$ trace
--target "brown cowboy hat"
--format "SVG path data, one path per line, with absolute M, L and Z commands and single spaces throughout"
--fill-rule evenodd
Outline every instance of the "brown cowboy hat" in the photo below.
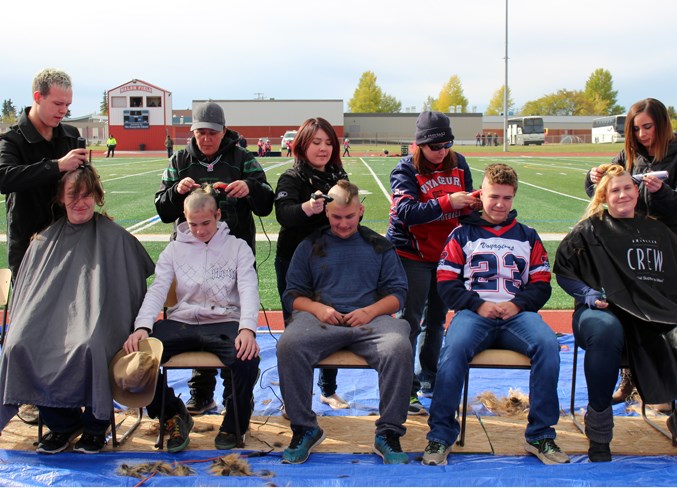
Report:
M 161 358 L 163 351 L 163 345 L 161 341 L 155 338 L 148 338 L 140 341 L 138 351 L 127 354 L 122 348 L 113 358 L 109 367 L 113 398 L 122 405 L 134 408 L 141 408 L 150 404 L 155 393 Z

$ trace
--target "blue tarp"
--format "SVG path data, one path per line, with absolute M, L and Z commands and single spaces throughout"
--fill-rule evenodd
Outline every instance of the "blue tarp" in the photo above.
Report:
M 677 458 L 673 456 L 615 456 L 611 463 L 589 463 L 586 456 L 573 456 L 571 465 L 547 466 L 531 456 L 451 455 L 447 466 L 437 467 L 423 466 L 419 463 L 421 452 L 408 453 L 413 461 L 409 465 L 385 466 L 379 457 L 372 455 L 314 453 L 304 465 L 282 465 L 278 453 L 248 459 L 252 469 L 257 475 L 250 477 L 222 477 L 209 474 L 209 462 L 188 463 L 196 472 L 194 476 L 182 477 L 156 476 L 143 482 L 143 486 L 671 486 L 677 485 Z M 163 452 L 124 452 L 124 445 L 120 451 L 91 455 L 68 453 L 51 456 L 38 455 L 33 452 L 0 450 L 0 485 L 65 486 L 135 486 L 140 479 L 116 474 L 121 463 L 134 464 L 164 460 L 168 462 L 206 460 L 227 454 L 223 451 L 187 451 L 174 455 Z M 314 407 L 318 415 L 368 415 L 377 413 L 378 397 L 375 372 L 370 370 L 341 370 L 338 375 L 338 393 L 352 405 L 350 409 L 335 411 L 315 400 Z M 260 329 L 258 338 L 262 351 L 261 376 L 255 392 L 256 405 L 254 415 L 279 415 L 280 400 L 275 355 L 275 337 Z M 469 398 L 474 398 L 479 392 L 492 391 L 499 397 L 507 395 L 511 387 L 528 393 L 528 372 L 517 370 L 471 370 Z M 571 384 L 573 338 L 569 334 L 559 338 L 562 346 L 559 391 L 561 408 L 568 413 Z M 170 382 L 183 398 L 188 398 L 187 382 L 190 371 L 170 371 Z M 587 393 L 582 369 L 583 355 L 579 354 L 579 377 L 576 390 L 576 409 L 585 408 Z M 615 408 L 615 415 L 626 415 L 624 404 Z M 480 409 L 481 415 L 491 415 L 475 401 L 474 407 Z M 220 385 L 214 398 L 221 399 Z M 423 399 L 424 405 L 429 406 L 429 400 Z

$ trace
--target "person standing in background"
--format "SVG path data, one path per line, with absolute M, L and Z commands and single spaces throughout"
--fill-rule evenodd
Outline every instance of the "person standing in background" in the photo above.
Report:
M 325 119 L 319 117 L 306 120 L 299 129 L 293 143 L 294 165 L 280 176 L 275 193 L 275 208 L 277 220 L 281 226 L 278 239 L 275 263 L 278 290 L 281 301 L 287 284 L 286 276 L 294 252 L 300 243 L 318 229 L 330 225 L 325 210 L 326 201 L 323 196 L 341 179 L 348 179 L 340 157 L 340 144 L 333 126 Z M 336 392 L 337 369 L 324 369 L 320 370 L 318 385 L 321 389 L 321 401 L 330 405 L 334 409 L 342 409 L 350 406 Z M 283 307 L 283 313 L 286 323 L 291 315 L 291 310 Z
M 174 143 L 172 139 L 168 133 L 165 142 L 165 146 L 167 150 L 167 157 L 170 158 L 173 154 L 173 149 Z
M 442 249 L 450 233 L 458 224 L 458 218 L 463 210 L 477 203 L 478 199 L 470 195 L 472 188 L 472 177 L 465 158 L 451 149 L 454 138 L 448 117 L 442 113 L 426 111 L 421 113 L 416 122 L 415 148 L 413 154 L 403 157 L 390 174 L 392 197 L 389 226 L 386 236 L 394 245 L 406 272 L 409 286 L 404 308 L 399 315 L 410 323 L 410 342 L 415 356 L 420 337 L 420 372 L 414 379 L 411 390 L 409 415 L 426 415 L 425 409 L 418 399 L 419 388 L 422 396 L 431 397 L 434 386 L 437 363 L 442 342 L 448 309 L 437 292 L 437 267 Z
M 107 140 L 106 144 L 107 148 L 107 153 L 106 158 L 110 157 L 114 157 L 115 150 L 117 143 L 117 142 L 113 134 L 110 134 L 108 139 Z

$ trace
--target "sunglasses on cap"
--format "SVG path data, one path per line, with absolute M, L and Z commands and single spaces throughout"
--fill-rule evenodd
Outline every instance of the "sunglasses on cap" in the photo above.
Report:
M 436 144 L 428 144 L 429 149 L 433 151 L 439 151 L 443 149 L 448 149 L 452 147 L 453 143 L 454 142 L 446 142 L 448 143 Z

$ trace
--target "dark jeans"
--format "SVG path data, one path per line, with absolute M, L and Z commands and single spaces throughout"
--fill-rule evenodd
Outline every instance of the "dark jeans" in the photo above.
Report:
M 337 379 L 338 369 L 334 368 L 320 368 L 318 382 L 317 384 L 320 388 L 322 396 L 328 397 L 336 393 L 337 387 Z M 277 281 L 278 292 L 281 300 L 286 288 L 286 275 L 291 261 L 276 255 L 275 262 L 275 266 Z M 291 317 L 291 311 L 286 310 L 282 303 L 283 318 L 286 325 Z
M 70 433 L 82 428 L 85 433 L 96 435 L 105 435 L 110 423 L 110 419 L 104 420 L 100 420 L 95 418 L 92 413 L 91 407 L 85 407 L 84 411 L 80 408 L 61 408 L 38 406 L 39 411 L 43 421 L 50 431 L 58 433 Z
M 584 369 L 588 393 L 588 401 L 591 407 L 598 412 L 602 412 L 611 406 L 613 394 L 618 376 L 624 345 L 624 334 L 622 325 L 618 319 L 611 311 L 581 307 L 574 313 L 572 326 L 576 344 L 586 351 L 584 362 Z
M 247 432 L 252 411 L 251 404 L 260 358 L 244 361 L 237 358 L 234 343 L 238 333 L 238 322 L 232 322 L 198 325 L 190 325 L 171 320 L 161 320 L 155 323 L 152 336 L 162 341 L 164 349 L 161 362 L 163 363 L 176 354 L 192 351 L 203 351 L 215 353 L 225 365 L 232 371 L 234 380 L 233 387 L 236 393 L 240 433 Z M 183 411 L 182 401 L 175 395 L 173 388 L 167 387 L 165 403 L 165 418 L 169 418 Z M 147 408 L 148 414 L 151 418 L 158 418 L 160 413 L 163 378 L 159 377 L 154 398 Z M 220 430 L 231 433 L 235 433 L 235 418 L 231 396 L 227 399 L 225 416 Z
M 110 145 L 112 146 L 108 146 L 107 154 L 106 157 L 114 157 L 114 153 L 115 151 L 116 145 Z

